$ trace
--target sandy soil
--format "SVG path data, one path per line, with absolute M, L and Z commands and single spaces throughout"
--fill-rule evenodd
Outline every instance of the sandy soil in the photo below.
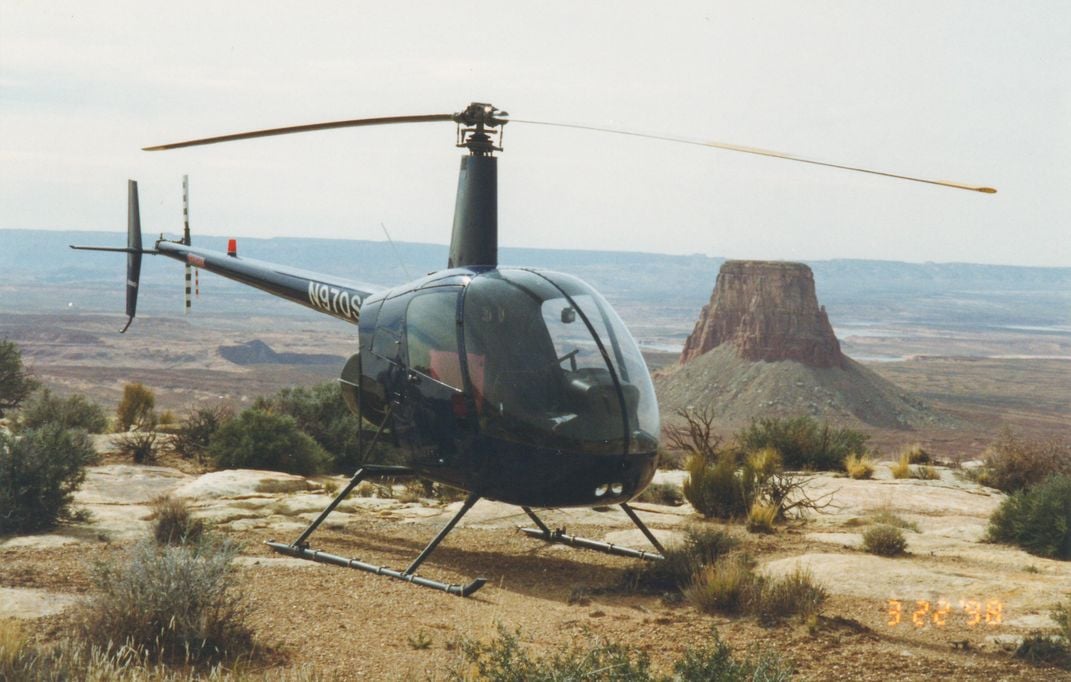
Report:
M 883 469 L 872 482 L 821 475 L 813 483 L 814 492 L 834 491 L 838 509 L 816 518 L 783 526 L 775 536 L 748 536 L 735 527 L 766 574 L 806 566 L 832 594 L 816 629 L 794 622 L 764 628 L 752 619 L 702 614 L 688 605 L 614 590 L 634 560 L 529 540 L 515 529 L 528 523 L 518 508 L 481 500 L 420 571 L 429 577 L 457 583 L 484 575 L 490 584 L 468 600 L 360 572 L 277 556 L 262 544 L 267 539 L 291 540 L 329 499 L 320 481 L 253 470 L 196 475 L 167 467 L 139 467 L 115 463 L 93 468 L 78 498 L 93 518 L 46 535 L 0 539 L 0 617 L 20 616 L 41 641 L 59 636 L 70 616 L 69 606 L 87 594 L 89 562 L 117 553 L 147 530 L 147 502 L 165 491 L 189 499 L 199 514 L 244 546 L 238 569 L 240 586 L 251 607 L 250 622 L 259 640 L 283 667 L 311 669 L 339 679 L 436 679 L 460 659 L 456 646 L 459 637 L 491 638 L 499 626 L 520 630 L 523 642 L 542 652 L 596 638 L 634 644 L 648 652 L 657 666 L 666 670 L 685 649 L 703 643 L 713 627 L 742 656 L 756 643 L 783 651 L 809 679 L 1071 679 L 1071 674 L 1036 669 L 1011 658 L 1006 649 L 1032 629 L 1051 626 L 1047 614 L 1052 602 L 1071 590 L 1071 563 L 1042 560 L 1014 549 L 981 543 L 986 519 L 1002 495 L 959 480 L 947 469 L 939 481 L 893 481 Z M 344 502 L 313 538 L 313 546 L 380 565 L 403 568 L 459 505 L 354 497 Z M 891 560 L 858 551 L 862 519 L 873 511 L 891 511 L 918 525 L 918 532 L 908 532 L 910 555 Z M 547 511 L 545 520 L 570 532 L 643 548 L 642 540 L 621 511 Z M 662 539 L 672 542 L 686 524 L 700 522 L 690 508 L 638 503 L 636 507 Z M 901 602 L 901 623 L 891 627 L 889 599 Z M 911 622 L 922 601 L 931 604 L 920 628 Z M 931 611 L 948 601 L 944 625 L 935 625 Z M 979 623 L 971 625 L 971 601 L 980 603 Z M 1000 604 L 999 623 L 993 608 L 986 624 L 985 603 Z M 680 482 L 680 472 L 667 472 L 659 478 Z

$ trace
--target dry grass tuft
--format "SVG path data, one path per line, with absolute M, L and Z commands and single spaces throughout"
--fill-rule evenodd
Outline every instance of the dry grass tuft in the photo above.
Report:
M 169 496 L 155 499 L 152 504 L 152 530 L 156 543 L 160 545 L 176 545 L 195 544 L 200 542 L 206 530 L 204 522 L 194 517 L 186 500 Z
M 916 443 L 904 448 L 901 452 L 901 457 L 906 456 L 910 464 L 928 464 L 934 462 L 931 456 L 920 444 Z
M 693 582 L 684 592 L 687 599 L 701 611 L 734 614 L 742 614 L 748 611 L 756 601 L 758 592 L 761 588 L 759 576 L 754 573 L 749 559 L 741 555 L 735 555 L 703 567 L 695 574 Z
M 844 465 L 849 476 L 853 479 L 870 479 L 875 471 L 873 459 L 869 455 L 863 454 L 852 454 L 845 458 Z
M 774 527 L 778 512 L 777 505 L 769 504 L 756 500 L 750 508 L 746 523 L 746 527 L 749 532 L 770 534 L 774 532 Z
M 898 479 L 905 479 L 910 477 L 911 473 L 911 469 L 908 455 L 906 454 L 901 454 L 897 463 L 890 465 L 890 468 L 893 478 Z
M 24 657 L 28 639 L 19 621 L 12 619 L 2 619 L 0 623 L 0 679 L 14 678 L 14 671 L 18 662 Z
M 701 611 L 734 614 L 749 614 L 757 616 L 762 623 L 773 623 L 794 616 L 806 617 L 818 613 L 828 594 L 825 589 L 816 583 L 809 572 L 799 567 L 789 574 L 779 578 L 768 578 L 755 573 L 752 560 L 742 555 L 726 557 L 701 569 L 696 575 L 692 585 L 685 592 L 687 598 Z

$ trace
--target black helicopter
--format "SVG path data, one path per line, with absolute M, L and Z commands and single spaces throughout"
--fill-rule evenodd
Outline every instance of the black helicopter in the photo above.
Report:
M 377 428 L 364 453 L 370 452 L 381 437 L 391 438 L 404 454 L 404 465 L 363 464 L 327 508 L 292 543 L 268 542 L 276 552 L 379 574 L 469 597 L 486 582 L 480 577 L 463 586 L 418 577 L 416 570 L 480 497 L 521 506 L 537 528 L 521 529 L 532 537 L 633 557 L 659 560 L 664 549 L 627 503 L 649 484 L 656 470 L 660 427 L 657 403 L 648 370 L 635 341 L 613 309 L 595 289 L 574 276 L 533 268 L 498 267 L 497 160 L 503 126 L 509 122 L 570 127 L 689 143 L 989 193 L 994 189 L 910 177 L 811 160 L 762 149 L 584 126 L 515 119 L 489 104 L 473 103 L 459 113 L 358 119 L 247 132 L 145 148 L 154 151 L 333 128 L 427 122 L 453 122 L 457 130 L 456 146 L 468 150 L 461 162 L 447 269 L 387 290 L 352 281 L 237 256 L 233 240 L 226 253 L 193 248 L 187 219 L 180 241 L 158 240 L 147 250 L 142 244 L 136 181 L 128 187 L 128 243 L 126 248 L 71 246 L 80 249 L 127 253 L 126 332 L 135 316 L 142 255 L 163 255 L 186 264 L 188 285 L 191 267 L 208 270 L 358 326 L 359 347 L 342 368 L 340 383 L 348 408 Z M 400 571 L 310 549 L 307 538 L 362 479 L 368 478 L 419 476 L 468 491 L 463 506 L 405 570 Z M 563 529 L 551 530 L 532 508 L 605 505 L 618 504 L 659 552 L 642 551 L 569 535 Z

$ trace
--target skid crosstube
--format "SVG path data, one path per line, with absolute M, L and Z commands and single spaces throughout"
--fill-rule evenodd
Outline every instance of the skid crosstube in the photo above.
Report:
M 590 549 L 620 556 L 650 560 L 664 560 L 665 549 L 627 503 L 620 505 L 628 516 L 658 551 L 658 553 L 630 548 L 567 534 L 564 529 L 551 530 L 529 507 L 521 507 L 539 528 L 519 528 L 528 536 L 544 540 L 549 543 L 562 544 Z

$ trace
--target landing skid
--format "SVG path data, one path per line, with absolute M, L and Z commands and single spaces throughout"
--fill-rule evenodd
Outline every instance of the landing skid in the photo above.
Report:
M 627 503 L 622 503 L 620 506 L 656 549 L 658 553 L 630 548 L 567 534 L 564 528 L 552 530 L 528 507 L 521 507 L 539 528 L 521 528 L 520 530 L 530 537 L 541 539 L 548 543 L 569 545 L 603 552 L 615 555 L 648 560 L 664 560 L 665 550 L 653 534 L 639 518 Z
M 298 558 L 360 570 L 401 580 L 420 586 L 439 590 L 462 597 L 469 597 L 486 583 L 486 578 L 477 578 L 466 585 L 446 583 L 418 576 L 415 572 L 476 502 L 480 497 L 475 493 L 470 494 L 461 508 L 404 571 L 397 570 L 364 562 L 357 559 L 350 559 L 310 548 L 306 540 L 358 483 L 368 477 L 393 477 L 412 476 L 416 473 L 406 467 L 397 467 L 366 465 L 357 471 L 346 487 L 302 533 L 293 543 L 289 544 L 268 540 L 267 545 L 279 553 Z
M 275 552 L 297 558 L 359 570 L 408 582 L 415 585 L 439 590 L 462 597 L 469 597 L 484 586 L 488 580 L 480 577 L 465 585 L 442 582 L 418 576 L 415 571 L 431 554 L 479 499 L 480 495 L 474 492 L 469 494 L 463 505 L 406 569 L 401 571 L 309 548 L 308 538 L 363 479 L 372 478 L 399 478 L 416 476 L 416 472 L 408 467 L 364 464 L 360 467 L 345 487 L 293 542 L 288 544 L 272 540 L 265 543 Z M 550 530 L 530 507 L 521 507 L 539 529 L 521 528 L 522 532 L 549 542 L 587 548 L 627 557 L 661 561 L 665 551 L 653 534 L 642 522 L 628 504 L 620 504 L 623 510 L 661 554 L 623 547 L 566 534 L 564 529 Z M 389 410 L 369 446 L 370 452 L 378 439 L 390 415 Z

